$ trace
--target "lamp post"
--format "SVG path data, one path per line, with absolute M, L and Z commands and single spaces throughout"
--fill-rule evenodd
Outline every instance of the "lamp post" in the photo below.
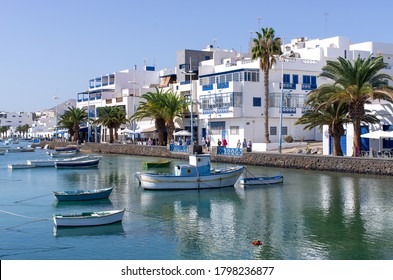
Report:
M 55 114 L 55 130 L 57 133 L 57 129 L 58 115 L 58 106 L 57 101 L 56 101 Z M 53 99 L 55 100 L 57 100 L 61 98 L 57 96 L 54 96 Z
M 87 92 L 88 96 L 88 104 L 87 108 L 88 106 L 87 113 L 87 123 L 88 133 L 88 137 L 87 142 L 90 142 L 91 134 L 90 117 L 90 92 L 88 88 Z
M 192 76 L 196 74 L 191 71 L 191 64 L 190 66 L 190 70 L 187 72 L 182 72 L 183 74 L 188 75 L 189 75 L 190 79 L 190 105 L 191 103 L 190 111 L 191 129 L 191 140 L 192 146 L 194 143 L 194 137 L 193 120 L 193 96 L 192 85 L 193 87 L 192 80 Z
M 278 146 L 279 153 L 282 153 L 282 131 L 283 113 L 283 107 L 284 89 L 284 60 L 286 57 L 285 55 L 281 55 L 280 57 L 281 61 L 281 90 L 279 110 L 280 115 L 279 128 L 279 148 Z

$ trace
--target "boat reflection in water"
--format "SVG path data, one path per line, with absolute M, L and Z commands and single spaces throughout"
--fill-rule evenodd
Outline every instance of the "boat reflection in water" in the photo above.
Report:
M 53 237 L 71 237 L 96 236 L 117 235 L 121 235 L 125 234 L 122 223 L 115 223 L 113 224 L 105 225 L 89 227 L 58 227 L 54 226 L 53 231 Z

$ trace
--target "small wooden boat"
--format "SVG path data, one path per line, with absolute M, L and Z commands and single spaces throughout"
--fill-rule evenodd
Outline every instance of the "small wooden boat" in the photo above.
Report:
M 218 169 L 210 169 L 210 155 L 206 154 L 197 154 L 193 155 L 189 155 L 189 165 L 174 165 L 174 174 L 169 174 L 146 172 L 137 173 L 136 176 L 140 183 L 142 188 L 153 190 L 169 190 L 192 189 L 212 189 L 233 186 L 236 182 L 244 170 L 244 166 L 237 166 Z
M 55 167 L 59 169 L 72 168 L 97 168 L 99 164 L 101 157 L 96 156 L 98 157 L 94 157 L 78 160 L 66 160 L 56 161 L 55 163 Z
M 64 158 L 75 157 L 77 155 L 78 151 L 74 150 L 70 150 L 72 151 L 66 151 L 54 152 L 50 153 L 51 157 L 56 158 Z
M 162 161 L 148 162 L 143 162 L 144 169 L 145 168 L 154 168 L 169 167 L 171 163 L 171 160 L 160 160 Z
M 55 150 L 57 152 L 72 151 L 77 151 L 79 152 L 80 150 L 78 146 L 68 145 L 70 146 L 62 147 L 56 147 Z
M 30 160 L 26 160 L 27 164 L 35 165 L 37 167 L 55 167 L 55 163 L 59 161 L 72 161 L 83 160 L 88 159 L 95 158 L 98 156 L 88 155 L 83 155 L 83 156 L 67 158 L 58 158 L 46 159 Z
M 121 210 L 100 211 L 96 212 L 85 212 L 78 214 L 54 214 L 53 218 L 55 226 L 60 227 L 72 227 L 93 226 L 106 225 L 122 221 L 124 215 L 125 209 Z
M 37 166 L 25 163 L 17 163 L 15 164 L 8 164 L 8 169 L 13 169 L 11 170 L 18 169 L 27 169 L 34 168 Z
M 0 150 L 0 155 L 4 155 L 6 151 L 7 150 Z
M 109 187 L 111 188 L 96 189 L 92 190 L 74 190 L 58 191 L 54 191 L 53 193 L 58 200 L 61 201 L 75 201 L 92 200 L 108 198 L 111 193 L 113 189 L 113 187 Z
M 281 183 L 283 182 L 283 176 L 281 175 L 277 175 L 275 176 L 271 176 L 251 177 L 247 177 L 239 178 L 239 181 L 241 185 L 265 185 Z

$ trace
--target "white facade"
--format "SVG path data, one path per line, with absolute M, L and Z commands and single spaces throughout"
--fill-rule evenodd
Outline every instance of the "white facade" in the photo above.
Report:
M 127 116 L 130 117 L 134 112 L 140 100 L 140 96 L 149 91 L 153 91 L 155 87 L 159 86 L 160 80 L 160 76 L 164 71 L 157 71 L 152 67 L 147 66 L 140 70 L 136 69 L 129 69 L 97 77 L 90 80 L 89 88 L 82 92 L 78 93 L 77 104 L 77 108 L 85 108 L 89 113 L 89 120 L 92 120 L 96 118 L 97 108 L 108 106 L 124 106 Z M 92 141 L 106 142 L 108 138 L 109 132 L 105 127 L 99 133 L 101 139 L 89 139 Z M 141 130 L 146 128 L 136 123 L 129 129 L 136 130 Z M 87 125 L 89 135 L 94 134 L 95 130 L 91 123 Z
M 0 126 L 8 126 L 9 128 L 8 132 L 7 133 L 7 137 L 14 137 L 15 135 L 15 129 L 19 126 L 27 125 L 31 126 L 33 123 L 33 113 L 29 112 L 0 112 Z

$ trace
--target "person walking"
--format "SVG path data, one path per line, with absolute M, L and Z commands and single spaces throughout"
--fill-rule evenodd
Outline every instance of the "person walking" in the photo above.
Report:
M 228 143 L 226 139 L 227 138 L 223 138 L 222 143 L 223 147 L 226 148 L 228 144 Z
M 210 151 L 210 147 L 211 143 L 210 142 L 210 138 L 208 137 L 206 141 L 206 145 L 208 153 Z
M 243 145 L 243 148 L 247 148 L 247 142 L 245 138 L 242 145 Z
M 239 148 L 241 148 L 241 143 L 240 138 L 237 142 L 237 143 L 236 147 Z
M 218 139 L 217 144 L 219 147 L 220 147 L 222 143 L 220 139 Z

